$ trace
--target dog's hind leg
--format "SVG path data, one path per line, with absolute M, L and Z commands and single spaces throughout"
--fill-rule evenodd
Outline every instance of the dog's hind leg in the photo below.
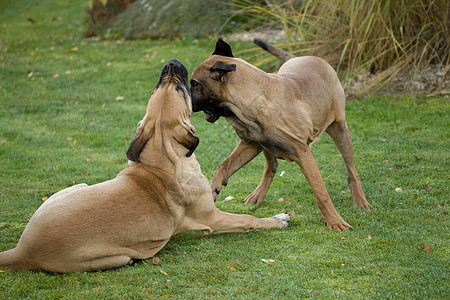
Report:
M 328 127 L 326 131 L 334 141 L 341 154 L 343 158 L 347 168 L 348 178 L 348 182 L 354 201 L 355 205 L 364 209 L 370 210 L 371 206 L 366 199 L 362 188 L 361 181 L 354 165 L 353 152 L 353 147 L 351 138 L 349 130 L 345 121 L 336 121 Z
M 255 190 L 251 194 L 246 197 L 245 202 L 246 204 L 251 203 L 258 205 L 260 205 L 264 199 L 271 184 L 276 172 L 278 165 L 277 159 L 268 151 L 264 150 L 263 153 L 265 157 L 266 161 L 264 172 L 263 176 L 259 184 Z
M 255 157 L 262 151 L 262 147 L 256 144 L 247 144 L 241 141 L 239 143 L 229 157 L 227 158 L 219 165 L 214 174 L 211 185 L 211 189 L 213 194 L 214 201 L 220 192 L 222 187 L 227 185 L 228 179 L 230 177 L 238 170 L 245 165 Z

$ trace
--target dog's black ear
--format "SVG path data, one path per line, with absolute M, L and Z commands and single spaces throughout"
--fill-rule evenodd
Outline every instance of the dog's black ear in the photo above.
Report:
M 134 136 L 130 145 L 129 148 L 126 153 L 127 157 L 130 161 L 136 162 L 140 162 L 139 158 L 142 151 L 147 142 L 150 138 L 150 136 L 144 132 L 143 128 L 141 126 L 141 121 L 138 126 L 135 136 Z
M 228 43 L 224 42 L 222 38 L 219 37 L 217 43 L 216 41 L 216 46 L 215 50 L 212 55 L 218 55 L 230 57 L 234 57 L 232 53 L 232 51 L 231 47 Z
M 140 161 L 139 157 L 141 152 L 145 145 L 146 144 L 142 142 L 142 140 L 135 136 L 132 141 L 126 153 L 127 157 L 130 161 L 136 162 L 140 162 Z
M 186 157 L 190 157 L 196 149 L 198 147 L 199 143 L 199 138 L 195 135 L 192 133 L 190 133 L 190 137 L 189 144 L 185 144 L 184 146 L 189 149 L 189 150 L 186 155 Z
M 186 155 L 186 157 L 190 157 L 196 149 L 199 144 L 199 138 L 195 135 L 195 131 L 194 127 L 191 126 L 193 125 L 189 125 L 183 124 L 185 125 L 180 125 L 175 128 L 174 131 L 175 135 L 174 135 L 177 142 L 181 144 L 188 149 L 188 151 Z
M 236 64 L 227 64 L 221 61 L 217 61 L 214 66 L 210 68 L 210 77 L 215 80 L 219 80 L 223 82 L 227 82 L 227 73 L 231 72 L 232 71 L 236 71 Z

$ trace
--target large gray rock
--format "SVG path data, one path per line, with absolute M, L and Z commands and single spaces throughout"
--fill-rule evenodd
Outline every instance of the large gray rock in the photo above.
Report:
M 129 39 L 154 38 L 173 36 L 179 36 L 187 34 L 192 35 L 197 37 L 224 32 L 223 26 L 231 15 L 234 8 L 225 3 L 233 3 L 233 1 L 222 0 L 138 0 L 124 11 L 108 22 L 107 27 L 112 35 L 119 35 Z

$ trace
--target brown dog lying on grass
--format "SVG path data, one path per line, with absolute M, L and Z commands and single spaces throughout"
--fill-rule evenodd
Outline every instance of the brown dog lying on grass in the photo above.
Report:
M 352 227 L 342 219 L 336 210 L 327 191 L 311 150 L 311 146 L 326 131 L 332 138 L 342 155 L 348 171 L 348 181 L 355 205 L 365 209 L 370 209 L 362 188 L 360 179 L 353 163 L 353 147 L 345 116 L 345 95 L 336 73 L 330 65 L 322 59 L 312 56 L 296 57 L 273 46 L 260 41 L 258 45 L 286 62 L 280 68 L 277 74 L 269 74 L 241 59 L 234 57 L 230 46 L 220 38 L 212 55 L 199 65 L 192 75 L 191 84 L 193 111 L 204 111 L 208 122 L 214 122 L 222 116 L 226 117 L 241 140 L 231 155 L 220 164 L 214 174 L 211 186 L 214 200 L 223 186 L 234 173 L 262 152 L 267 160 L 263 176 L 257 188 L 246 198 L 245 202 L 258 204 L 262 202 L 275 175 L 279 158 L 297 163 L 314 191 L 316 201 L 329 228 L 341 231 Z
M 200 230 L 205 234 L 243 232 L 288 226 L 290 215 L 282 214 L 269 218 L 260 219 L 249 215 L 239 215 L 222 212 L 215 207 L 208 180 L 202 174 L 199 165 L 193 153 L 199 142 L 189 118 L 192 111 L 187 70 L 179 61 L 171 60 L 163 70 L 160 78 L 148 102 L 146 114 L 138 124 L 136 133 L 127 152 L 129 167 L 120 172 L 116 178 L 91 186 L 79 184 L 54 194 L 35 212 L 25 229 L 16 248 L 0 253 L 0 269 L 37 270 L 54 272 L 92 271 L 123 266 L 135 259 L 146 259 L 156 254 L 175 234 L 189 230 Z

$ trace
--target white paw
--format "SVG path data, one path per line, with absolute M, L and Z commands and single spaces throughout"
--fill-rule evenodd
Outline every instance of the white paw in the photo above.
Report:
M 290 219 L 291 219 L 291 215 L 286 213 L 282 213 L 272 217 L 273 218 L 279 221 L 283 224 L 283 227 L 288 227 Z

